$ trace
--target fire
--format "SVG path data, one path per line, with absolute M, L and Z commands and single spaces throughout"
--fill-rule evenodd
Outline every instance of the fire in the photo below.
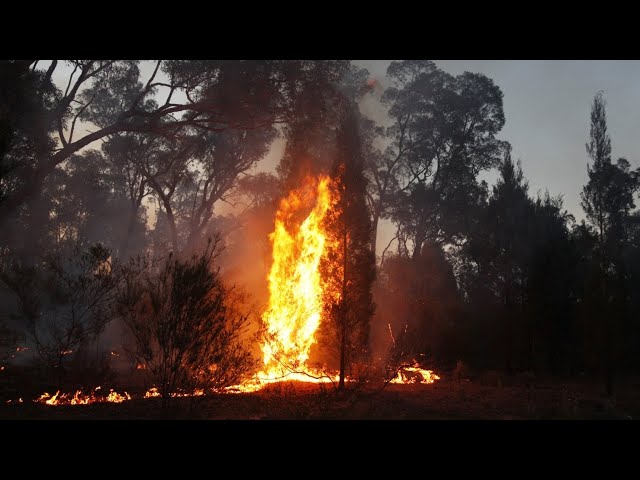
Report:
M 193 393 L 180 392 L 172 393 L 171 392 L 171 397 L 175 398 L 178 397 L 188 397 L 201 396 L 205 395 L 204 390 L 205 389 L 200 389 L 196 388 Z M 158 395 L 154 395 L 159 397 L 159 392 Z
M 329 239 L 322 226 L 327 213 L 336 206 L 337 200 L 331 196 L 331 179 L 325 175 L 315 179 L 306 179 L 302 187 L 294 190 L 281 200 L 275 219 L 275 228 L 271 234 L 273 262 L 268 276 L 269 298 L 268 307 L 263 315 L 263 321 L 266 328 L 265 340 L 262 346 L 264 368 L 248 382 L 228 388 L 228 392 L 248 392 L 257 390 L 267 384 L 281 381 L 338 382 L 338 374 L 326 375 L 307 366 L 310 348 L 316 341 L 315 334 L 323 319 L 323 294 L 330 293 L 331 281 L 322 278 L 318 266 L 331 247 Z M 402 368 L 392 383 L 431 383 L 440 378 L 431 371 L 422 369 L 417 364 Z M 299 217 L 310 210 L 306 217 Z
M 269 302 L 262 319 L 266 328 L 265 340 L 262 346 L 264 368 L 249 383 L 231 388 L 243 391 L 256 390 L 265 384 L 285 380 L 325 382 L 334 380 L 315 372 L 306 365 L 311 347 L 316 341 L 315 334 L 322 320 L 322 303 L 323 283 L 318 267 L 327 245 L 327 237 L 322 229 L 322 223 L 327 213 L 335 204 L 330 191 L 330 178 L 325 175 L 315 179 L 308 178 L 301 188 L 291 191 L 280 203 L 276 216 L 274 230 L 271 234 L 273 262 L 268 276 Z M 310 208 L 310 212 L 306 217 L 300 218 Z
M 440 379 L 440 377 L 431 370 L 421 369 L 417 361 L 411 366 L 404 366 L 399 369 L 395 378 L 393 378 L 389 383 L 400 384 L 405 384 L 422 383 L 431 384 Z
M 157 388 L 156 387 L 152 387 L 145 393 L 144 398 L 160 397 L 160 393 L 159 393 Z
M 52 397 L 49 393 L 45 393 L 35 400 L 35 402 L 52 406 L 67 405 L 86 405 L 96 403 L 120 403 L 133 398 L 125 391 L 123 395 L 111 389 L 109 393 L 106 397 L 102 396 L 97 396 L 96 392 L 102 388 L 97 386 L 91 394 L 84 394 L 81 390 L 77 390 L 73 395 L 64 393 L 61 395 L 59 390 Z
M 100 391 L 102 387 L 98 386 L 89 394 L 84 394 L 81 390 L 77 390 L 74 394 L 57 392 L 53 396 L 48 393 L 44 393 L 38 398 L 33 401 L 37 403 L 41 403 L 52 406 L 73 405 L 85 405 L 97 403 L 122 403 L 133 399 L 134 397 L 125 391 L 122 395 L 111 388 L 106 396 L 97 395 L 96 392 Z M 192 393 L 186 392 L 178 392 L 169 394 L 172 397 L 192 397 L 205 395 L 204 389 L 196 388 Z M 158 397 L 162 396 L 155 386 L 145 392 L 144 396 L 137 398 L 150 398 Z M 9 404 L 13 402 L 10 400 L 5 403 Z M 18 403 L 22 403 L 22 399 L 19 399 Z

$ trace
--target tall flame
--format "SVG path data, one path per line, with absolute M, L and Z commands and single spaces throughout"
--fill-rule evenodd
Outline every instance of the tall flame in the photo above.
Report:
M 268 279 L 270 297 L 268 307 L 263 316 L 266 332 L 266 340 L 262 345 L 264 368 L 258 377 L 272 379 L 294 372 L 307 372 L 306 364 L 311 346 L 316 340 L 314 335 L 320 324 L 322 316 L 322 281 L 318 267 L 325 250 L 327 239 L 321 225 L 325 216 L 334 203 L 331 197 L 329 176 L 321 176 L 317 179 L 307 179 L 302 187 L 292 191 L 281 200 L 275 220 L 275 228 L 270 237 L 273 244 L 273 261 Z M 299 216 L 311 206 L 311 211 L 300 224 Z

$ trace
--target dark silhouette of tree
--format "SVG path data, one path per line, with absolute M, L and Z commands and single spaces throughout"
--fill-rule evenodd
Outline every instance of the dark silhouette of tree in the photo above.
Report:
M 596 309 L 602 318 L 596 326 L 602 344 L 601 357 L 605 375 L 606 390 L 609 395 L 613 394 L 614 375 L 620 355 L 620 343 L 621 327 L 628 303 L 627 284 L 628 271 L 624 261 L 624 252 L 628 248 L 630 213 L 635 207 L 633 197 L 640 187 L 640 169 L 633 171 L 626 159 L 620 158 L 615 165 L 611 160 L 611 141 L 607 131 L 604 93 L 598 92 L 593 101 L 591 113 L 590 142 L 586 145 L 587 152 L 593 163 L 588 166 L 589 181 L 584 187 L 581 195 L 582 203 L 589 224 L 593 226 L 597 244 L 592 267 L 596 271 L 591 275 L 597 279 L 593 293 Z
M 416 259 L 424 243 L 458 243 L 464 240 L 466 215 L 479 193 L 479 185 L 476 179 L 480 172 L 497 165 L 504 143 L 494 138 L 504 124 L 501 91 L 490 79 L 482 75 L 467 72 L 455 77 L 439 70 L 432 61 L 403 61 L 390 63 L 387 73 L 392 85 L 383 96 L 394 124 L 386 131 L 392 146 L 384 153 L 383 168 L 377 172 L 382 187 L 377 193 L 378 201 L 392 198 L 391 217 L 398 228 L 399 250 Z M 384 212 L 384 207 L 380 206 L 375 211 Z M 390 197 L 389 186 L 395 190 Z
M 520 163 L 514 163 L 508 149 L 499 169 L 500 175 L 489 199 L 480 201 L 473 210 L 475 220 L 470 226 L 468 240 L 459 251 L 456 268 L 466 310 L 461 320 L 468 326 L 461 331 L 474 340 L 464 348 L 473 358 L 468 359 L 513 371 L 520 370 L 552 370 L 557 373 L 570 352 L 571 319 L 576 299 L 576 265 L 578 261 L 575 244 L 570 235 L 569 226 L 573 219 L 562 207 L 562 199 L 547 194 L 534 200 L 528 196 L 528 187 Z
M 118 133 L 134 132 L 178 139 L 188 129 L 217 132 L 233 129 L 267 128 L 278 122 L 283 122 L 295 113 L 299 95 L 309 81 L 318 86 L 338 78 L 348 62 L 340 61 L 260 61 L 238 60 L 197 61 L 161 60 L 156 62 L 153 72 L 146 82 L 141 79 L 139 61 L 87 60 L 65 62 L 73 68 L 64 91 L 52 87 L 51 78 L 60 63 L 54 60 L 34 88 L 36 97 L 46 100 L 34 138 L 55 139 L 35 154 L 31 163 L 22 163 L 14 174 L 29 178 L 29 182 L 8 181 L 12 189 L 3 188 L 4 198 L 0 206 L 0 222 L 5 222 L 23 203 L 41 192 L 45 180 L 61 163 L 80 150 L 96 141 Z M 25 72 L 36 69 L 37 61 L 9 62 L 9 67 Z M 90 132 L 79 136 L 79 121 L 96 126 Z
M 557 375 L 567 371 L 569 356 L 574 353 L 573 330 L 573 313 L 577 300 L 577 275 L 578 251 L 568 229 L 575 219 L 563 209 L 562 197 L 551 197 L 547 191 L 545 195 L 536 199 L 532 211 L 533 232 L 529 240 L 532 249 L 529 260 L 526 296 L 527 300 L 526 313 L 528 342 L 525 346 L 525 365 L 529 370 L 550 372 Z
M 493 283 L 498 297 L 504 308 L 503 319 L 504 331 L 503 338 L 507 353 L 506 364 L 509 369 L 514 369 L 516 364 L 516 352 L 522 339 L 516 335 L 524 329 L 514 323 L 525 321 L 526 285 L 528 274 L 528 266 L 530 265 L 533 205 L 528 195 L 528 182 L 526 182 L 520 165 L 515 166 L 508 150 L 499 170 L 501 175 L 494 188 L 488 206 L 488 227 L 493 234 L 492 243 L 494 254 L 492 265 L 494 269 Z
M 378 345 L 378 350 L 390 344 L 394 353 L 401 354 L 401 358 L 386 360 L 393 364 L 412 361 L 426 355 L 429 361 L 446 363 L 449 359 L 459 354 L 458 340 L 454 334 L 459 305 L 458 290 L 452 266 L 440 246 L 426 245 L 417 261 L 397 254 L 388 255 L 380 268 L 374 288 L 376 307 L 376 324 L 371 326 L 375 332 L 374 339 L 379 342 L 383 340 L 383 345 Z M 398 346 L 402 337 L 402 347 Z
M 332 174 L 332 196 L 336 200 L 335 207 L 326 215 L 325 224 L 328 240 L 327 254 L 320 266 L 325 284 L 325 305 L 328 317 L 332 322 L 328 324 L 329 336 L 339 356 L 339 389 L 343 389 L 347 370 L 353 362 L 366 358 L 368 351 L 370 322 L 374 309 L 371 290 L 375 275 L 375 257 L 370 249 L 371 225 L 366 203 L 366 179 L 363 174 L 364 163 L 362 155 L 357 117 L 353 109 L 357 108 L 354 104 L 348 103 L 344 113 L 345 117 L 337 133 L 336 152 Z
M 305 91 L 301 92 L 294 107 L 296 113 L 293 120 L 284 125 L 283 133 L 287 143 L 284 154 L 277 168 L 278 175 L 281 180 L 284 191 L 288 191 L 298 186 L 306 176 L 329 172 L 337 155 L 337 132 L 340 127 L 345 108 L 345 102 L 357 103 L 368 91 L 366 82 L 368 75 L 367 70 L 349 65 L 334 82 L 322 85 L 310 83 L 305 86 Z M 355 114 L 361 119 L 358 109 Z

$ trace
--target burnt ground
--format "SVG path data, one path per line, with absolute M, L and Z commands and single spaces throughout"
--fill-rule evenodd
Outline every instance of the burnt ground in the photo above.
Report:
M 269 420 L 273 419 L 348 420 L 360 419 L 375 420 L 503 420 L 538 419 L 640 419 L 640 380 L 628 380 L 619 383 L 615 399 L 607 399 L 602 393 L 602 385 L 594 382 L 578 381 L 569 382 L 556 380 L 536 381 L 534 385 L 517 384 L 507 385 L 477 381 L 452 382 L 444 378 L 434 384 L 388 385 L 384 387 L 367 385 L 337 395 L 331 386 L 295 383 L 276 384 L 255 393 L 209 395 L 204 397 L 172 399 L 167 406 L 158 398 L 132 400 L 121 404 L 97 404 L 82 406 L 48 406 L 27 401 L 21 404 L 0 406 L 0 419 L 106 419 L 187 419 L 210 420 Z

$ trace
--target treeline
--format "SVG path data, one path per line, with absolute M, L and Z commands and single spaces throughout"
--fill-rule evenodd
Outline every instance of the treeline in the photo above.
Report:
M 546 194 L 532 197 L 519 161 L 514 162 L 509 145 L 494 138 L 505 123 L 500 89 L 482 75 L 467 73 L 454 77 L 439 70 L 432 62 L 392 62 L 387 74 L 393 86 L 383 94 L 393 121 L 382 135 L 390 146 L 374 151 L 370 199 L 374 218 L 389 218 L 396 228 L 397 252 L 386 252 L 381 262 L 376 290 L 380 336 L 389 327 L 402 337 L 405 350 L 428 355 L 433 361 L 452 366 L 459 359 L 479 369 L 497 369 L 513 373 L 525 371 L 557 375 L 602 374 L 611 393 L 615 372 L 638 371 L 640 356 L 640 216 L 633 203 L 640 187 L 640 169 L 632 169 L 627 159 L 612 160 L 611 140 L 607 131 L 604 95 L 599 92 L 593 100 L 590 132 L 585 132 L 589 179 L 580 196 L 586 220 L 579 222 L 563 208 L 562 197 Z M 478 173 L 496 168 L 499 176 L 493 188 L 478 179 Z

